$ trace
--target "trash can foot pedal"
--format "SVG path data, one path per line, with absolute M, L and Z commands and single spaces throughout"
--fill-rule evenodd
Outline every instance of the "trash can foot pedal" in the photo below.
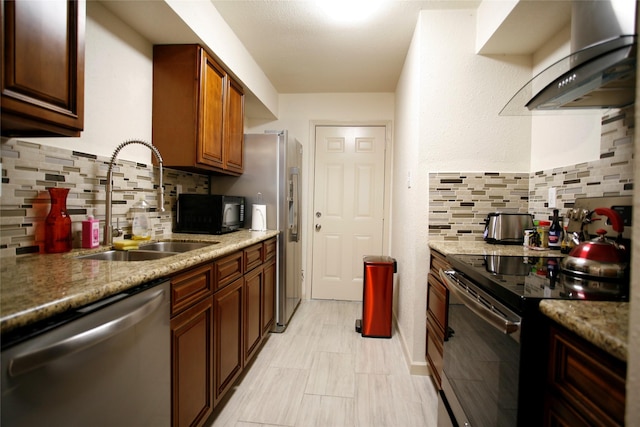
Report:
M 357 333 L 361 333 L 362 331 L 362 321 L 361 319 L 357 319 L 355 322 L 355 330 Z

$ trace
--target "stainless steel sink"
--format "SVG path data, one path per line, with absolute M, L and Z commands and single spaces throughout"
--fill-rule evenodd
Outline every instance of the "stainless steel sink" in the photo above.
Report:
M 139 249 L 131 250 L 111 250 L 103 252 L 80 256 L 76 257 L 79 259 L 88 259 L 114 261 L 142 261 L 155 260 L 202 248 L 219 243 L 220 242 L 183 242 L 161 241 L 140 245 Z
M 142 261 L 155 260 L 172 256 L 177 254 L 177 252 L 164 252 L 158 251 L 136 250 L 111 250 L 77 257 L 79 259 L 87 259 L 113 261 Z
M 161 242 L 156 242 L 140 245 L 140 250 L 152 251 L 171 252 L 176 252 L 180 253 L 198 249 L 206 247 L 212 245 L 220 243 L 218 242 L 191 242 L 169 241 L 159 241 Z

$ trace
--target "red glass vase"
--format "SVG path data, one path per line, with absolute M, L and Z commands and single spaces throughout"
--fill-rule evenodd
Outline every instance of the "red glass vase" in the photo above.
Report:
M 58 253 L 71 251 L 72 245 L 71 220 L 67 212 L 66 202 L 69 189 L 65 188 L 49 188 L 48 190 L 50 195 L 51 203 L 50 211 L 47 216 L 45 222 L 45 241 L 44 248 L 46 253 Z

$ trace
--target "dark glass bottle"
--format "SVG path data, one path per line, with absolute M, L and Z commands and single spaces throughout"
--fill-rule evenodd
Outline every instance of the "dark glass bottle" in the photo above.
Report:
M 559 218 L 559 210 L 554 208 L 552 222 L 549 228 L 549 248 L 560 250 L 563 239 L 563 228 Z

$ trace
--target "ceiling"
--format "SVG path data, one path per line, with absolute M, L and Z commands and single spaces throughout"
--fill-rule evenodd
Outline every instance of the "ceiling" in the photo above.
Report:
M 379 10 L 365 22 L 349 24 L 335 22 L 319 8 L 316 2 L 307 0 L 272 1 L 264 0 L 212 0 L 213 4 L 271 81 L 278 93 L 369 92 L 394 92 L 421 9 L 466 8 L 476 8 L 480 1 L 442 1 L 396 0 L 385 2 Z
M 443 0 L 388 0 L 368 21 L 347 25 L 334 22 L 318 7 L 317 2 L 308 0 L 212 0 L 213 4 L 271 81 L 278 93 L 369 92 L 394 92 L 397 84 L 418 18 L 419 11 L 425 9 L 476 9 L 481 1 Z M 570 1 L 520 1 L 503 24 L 503 33 L 489 39 L 480 51 L 484 54 L 531 54 L 569 22 L 570 15 Z
M 394 92 L 403 66 L 420 11 L 426 9 L 477 9 L 482 0 L 388 0 L 370 20 L 358 24 L 346 25 L 329 20 L 313 0 L 211 0 L 211 2 L 271 82 L 278 93 Z M 570 21 L 570 2 L 563 0 L 518 0 L 510 12 L 480 49 L 480 54 L 532 54 Z M 176 15 L 164 0 L 88 0 L 99 2 L 153 43 L 201 43 L 198 38 Z M 247 109 L 255 104 L 257 118 L 270 113 L 248 92 Z M 483 0 L 488 8 L 504 5 L 504 0 Z

